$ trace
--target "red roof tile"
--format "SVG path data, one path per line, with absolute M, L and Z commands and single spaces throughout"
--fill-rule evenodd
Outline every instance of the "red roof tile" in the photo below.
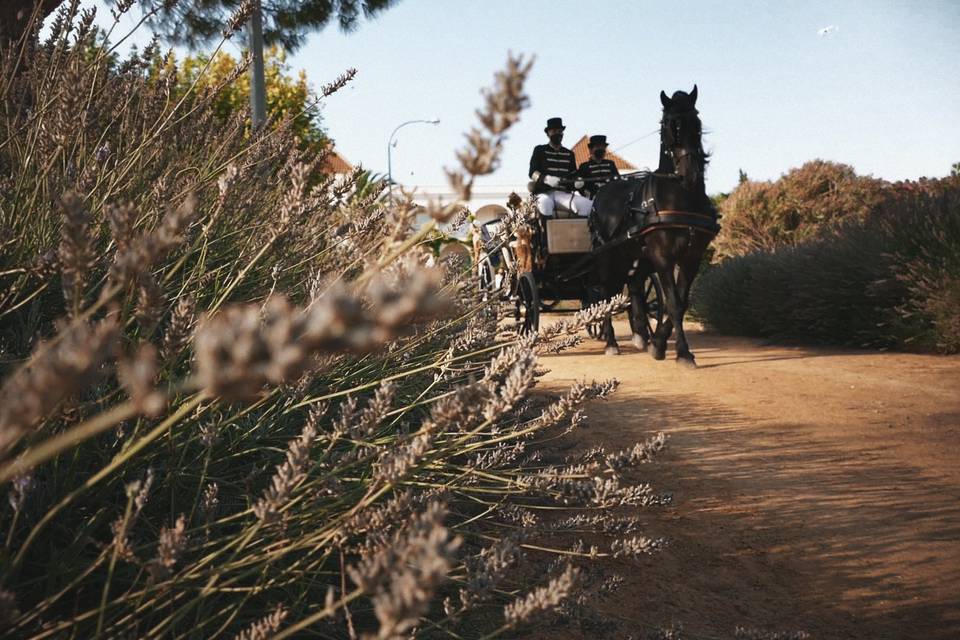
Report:
M 587 135 L 583 135 L 571 149 L 575 156 L 576 162 L 578 166 L 587 160 L 590 156 L 588 145 L 589 139 Z M 613 161 L 618 170 L 637 170 L 636 166 L 621 157 L 610 151 L 607 151 L 605 158 Z
M 331 149 L 324 161 L 322 169 L 323 173 L 342 174 L 352 173 L 354 167 L 344 158 L 335 151 Z

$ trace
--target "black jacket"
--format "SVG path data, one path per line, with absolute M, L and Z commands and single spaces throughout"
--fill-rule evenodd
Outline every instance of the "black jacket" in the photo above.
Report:
M 601 186 L 619 177 L 619 173 L 613 161 L 607 158 L 598 161 L 591 158 L 582 163 L 577 171 L 578 177 L 584 180 L 586 184 L 585 189 L 594 196 Z
M 572 151 L 564 147 L 559 150 L 555 150 L 548 144 L 535 146 L 531 157 L 528 175 L 530 178 L 534 172 L 538 171 L 544 176 L 555 176 L 561 178 L 571 178 L 577 171 L 575 156 Z

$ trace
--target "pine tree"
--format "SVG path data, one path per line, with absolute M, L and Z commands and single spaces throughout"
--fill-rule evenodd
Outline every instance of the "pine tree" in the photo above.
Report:
M 276 44 L 292 53 L 302 46 L 310 32 L 321 30 L 334 20 L 343 32 L 351 32 L 359 26 L 362 17 L 369 19 L 396 4 L 397 0 L 261 0 L 264 42 L 266 46 Z M 159 9 L 156 15 L 151 21 L 151 27 L 169 42 L 186 46 L 194 50 L 219 37 L 230 16 L 244 3 L 240 0 L 182 0 L 171 7 L 167 0 L 143 0 L 144 9 Z

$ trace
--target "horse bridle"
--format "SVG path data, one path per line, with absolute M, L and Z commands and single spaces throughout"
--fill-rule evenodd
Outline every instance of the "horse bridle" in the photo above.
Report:
M 700 147 L 692 151 L 681 147 L 679 152 L 674 149 L 680 146 L 677 142 L 676 138 L 670 126 L 675 121 L 681 121 L 685 118 L 698 116 L 698 111 L 695 109 L 690 109 L 682 112 L 664 115 L 663 122 L 667 126 L 674 145 L 664 149 L 665 153 L 674 161 L 674 170 L 676 171 L 679 161 L 688 156 L 693 156 L 698 161 L 702 160 L 703 156 Z

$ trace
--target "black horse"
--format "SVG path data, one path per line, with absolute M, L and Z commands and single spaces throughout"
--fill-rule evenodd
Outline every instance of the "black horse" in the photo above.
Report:
M 628 287 L 631 300 L 630 313 L 634 344 L 641 350 L 648 349 L 657 360 L 665 358 L 667 340 L 675 327 L 677 363 L 695 366 L 695 359 L 688 346 L 683 327 L 683 318 L 688 306 L 689 292 L 706 249 L 719 228 L 716 210 L 705 191 L 704 174 L 708 156 L 703 149 L 701 124 L 696 107 L 697 86 L 690 92 L 676 91 L 671 98 L 661 91 L 662 105 L 660 165 L 656 172 L 637 178 L 614 181 L 600 188 L 591 215 L 591 226 L 597 251 L 591 281 L 602 291 L 602 299 L 608 299 Z M 662 285 L 667 314 L 655 334 L 650 337 L 646 322 L 646 298 L 639 286 L 651 272 L 656 272 Z M 620 353 L 610 319 L 603 326 L 607 354 Z

